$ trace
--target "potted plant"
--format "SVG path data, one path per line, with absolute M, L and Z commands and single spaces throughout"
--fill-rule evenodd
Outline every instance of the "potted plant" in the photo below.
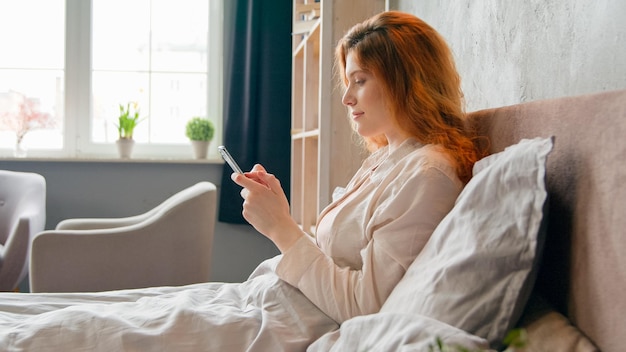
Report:
M 118 130 L 118 139 L 116 142 L 120 156 L 123 158 L 130 158 L 134 144 L 133 134 L 135 128 L 142 120 L 139 119 L 140 111 L 136 102 L 133 103 L 127 103 L 126 106 L 119 104 L 119 113 L 118 122 L 116 126 Z
M 200 117 L 193 117 L 186 123 L 186 135 L 190 140 L 193 148 L 195 159 L 206 159 L 208 148 L 214 135 L 215 129 L 213 123 L 209 119 Z

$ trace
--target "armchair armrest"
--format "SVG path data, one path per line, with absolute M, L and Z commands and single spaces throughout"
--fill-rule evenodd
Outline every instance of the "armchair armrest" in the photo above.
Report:
M 146 219 L 145 213 L 141 215 L 121 218 L 106 218 L 102 219 L 94 218 L 85 218 L 67 219 L 58 223 L 55 229 L 58 230 L 82 230 L 105 229 L 110 229 L 134 225 Z

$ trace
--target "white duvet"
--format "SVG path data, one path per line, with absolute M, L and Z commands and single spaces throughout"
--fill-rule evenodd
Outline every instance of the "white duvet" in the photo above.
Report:
M 95 293 L 43 294 L 0 293 L 0 351 L 306 351 L 327 351 L 374 350 L 378 351 L 419 350 L 433 343 L 436 336 L 470 347 L 484 346 L 484 340 L 469 335 L 448 325 L 418 316 L 390 314 L 378 314 L 350 319 L 340 328 L 296 289 L 279 279 L 273 272 L 274 259 L 263 263 L 245 283 L 208 283 L 177 287 L 165 287 Z

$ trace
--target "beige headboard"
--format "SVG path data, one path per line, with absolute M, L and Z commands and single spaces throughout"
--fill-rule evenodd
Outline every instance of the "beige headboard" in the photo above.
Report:
M 603 352 L 622 351 L 626 348 L 626 90 L 621 90 L 581 96 L 539 101 L 479 111 L 469 114 L 481 135 L 489 136 L 491 153 L 500 151 L 524 138 L 555 136 L 555 147 L 548 159 L 547 184 L 549 195 L 548 227 L 543 259 L 535 287 L 535 293 L 542 296 L 558 311 L 564 315 Z

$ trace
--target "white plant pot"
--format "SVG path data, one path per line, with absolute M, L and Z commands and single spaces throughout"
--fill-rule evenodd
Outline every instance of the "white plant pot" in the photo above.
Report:
M 116 142 L 120 158 L 130 158 L 132 153 L 132 152 L 135 142 L 133 139 L 118 139 Z
M 206 159 L 207 157 L 208 149 L 211 142 L 212 141 L 203 141 L 191 140 L 191 145 L 192 143 L 194 157 L 197 159 Z

